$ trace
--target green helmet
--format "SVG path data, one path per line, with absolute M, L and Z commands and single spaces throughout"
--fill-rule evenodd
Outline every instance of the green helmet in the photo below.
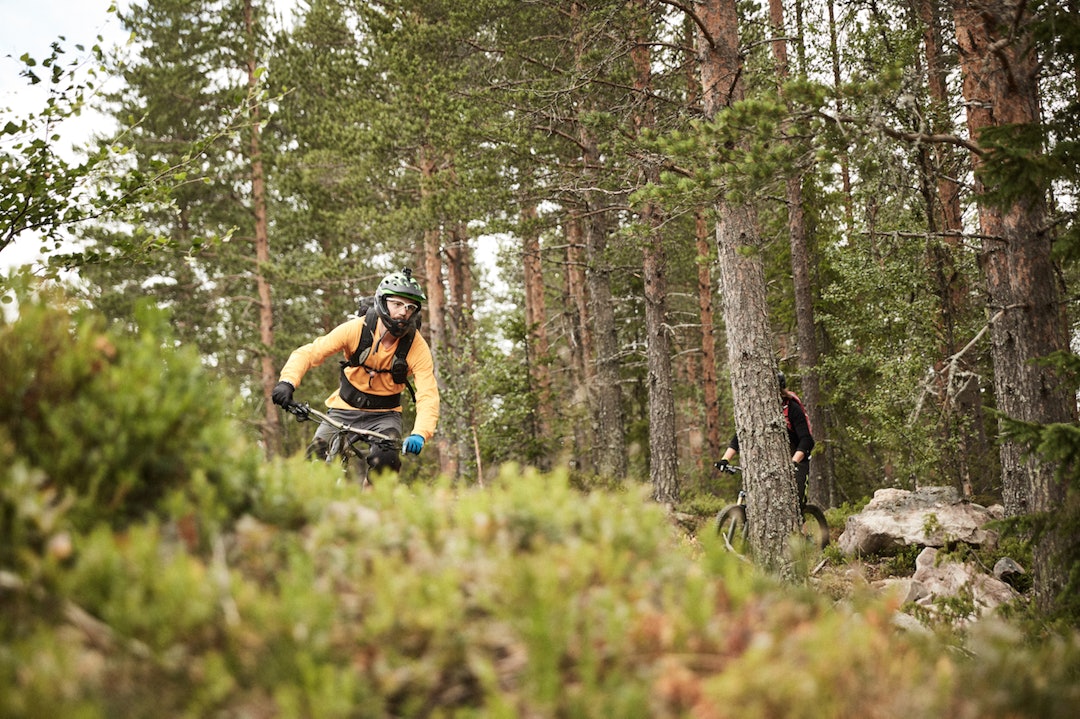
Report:
M 416 302 L 421 308 L 426 300 L 426 296 L 417 281 L 413 279 L 411 269 L 406 267 L 399 272 L 392 273 L 383 278 L 375 291 L 375 304 L 377 312 L 380 318 L 394 336 L 401 336 L 411 328 L 419 327 L 420 310 L 415 311 L 407 320 L 392 320 L 386 302 L 389 296 L 399 297 Z

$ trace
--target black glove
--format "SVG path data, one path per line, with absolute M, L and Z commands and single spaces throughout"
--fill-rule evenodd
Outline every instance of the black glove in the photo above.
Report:
M 722 459 L 714 463 L 715 468 L 721 471 L 728 471 L 729 461 L 725 459 Z
M 274 388 L 271 395 L 273 403 L 283 407 L 287 407 L 292 404 L 294 388 L 291 383 L 284 381 L 280 381 Z

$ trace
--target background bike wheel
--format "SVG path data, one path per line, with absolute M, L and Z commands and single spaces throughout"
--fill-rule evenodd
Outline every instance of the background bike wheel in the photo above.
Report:
M 830 542 L 830 531 L 824 514 L 821 509 L 813 505 L 806 505 L 803 509 L 803 516 L 802 533 L 811 544 L 824 550 Z
M 743 505 L 730 505 L 719 512 L 716 522 L 718 533 L 725 542 L 725 546 L 741 554 L 746 552 L 748 547 L 746 514 Z

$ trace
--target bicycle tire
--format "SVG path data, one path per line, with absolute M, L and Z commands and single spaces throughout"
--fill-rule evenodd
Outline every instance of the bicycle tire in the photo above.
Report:
M 824 550 L 830 542 L 830 530 L 823 511 L 815 505 L 807 504 L 802 508 L 802 534 L 813 544 Z
M 728 505 L 718 513 L 716 521 L 717 531 L 724 542 L 725 547 L 741 554 L 746 552 L 748 544 L 748 531 L 745 508 L 743 505 Z

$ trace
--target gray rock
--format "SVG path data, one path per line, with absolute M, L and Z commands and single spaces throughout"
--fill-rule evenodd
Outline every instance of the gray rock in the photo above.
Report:
M 1026 574 L 1024 568 L 1011 558 L 1007 557 L 1003 557 L 996 562 L 993 571 L 994 576 L 999 580 L 1006 581 L 1010 578 L 1019 575 Z
M 987 523 L 1000 517 L 995 508 L 989 509 L 980 505 L 961 500 L 957 491 L 950 487 L 928 487 L 912 491 L 893 489 L 878 490 L 869 504 L 859 514 L 849 517 L 837 545 L 845 553 L 851 555 L 887 553 L 908 546 L 941 547 L 960 542 L 977 546 L 990 545 L 997 542 L 997 533 L 984 527 Z

